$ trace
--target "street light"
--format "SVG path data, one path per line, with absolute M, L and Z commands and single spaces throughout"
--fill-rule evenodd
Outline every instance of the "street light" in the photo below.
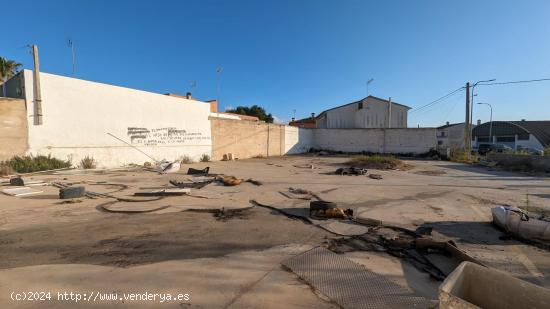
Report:
M 493 108 L 492 110 L 492 105 L 488 103 L 485 103 L 479 102 L 478 105 L 488 105 L 490 108 L 490 122 L 489 137 L 491 144 L 493 143 L 492 134 L 492 114 Z
M 496 79 L 491 79 L 489 80 L 484 80 L 478 81 L 472 85 L 471 93 L 470 112 L 470 121 L 468 126 L 469 130 L 469 139 L 470 149 L 471 147 L 471 133 L 473 121 L 473 115 L 474 97 L 475 95 L 474 94 L 475 88 L 478 84 L 483 83 L 496 81 Z
M 473 118 L 473 111 L 474 99 L 475 95 L 474 94 L 475 88 L 478 84 L 483 83 L 496 81 L 496 79 L 491 79 L 489 80 L 484 80 L 478 81 L 472 85 L 471 95 L 471 99 L 470 118 L 470 124 L 472 124 Z

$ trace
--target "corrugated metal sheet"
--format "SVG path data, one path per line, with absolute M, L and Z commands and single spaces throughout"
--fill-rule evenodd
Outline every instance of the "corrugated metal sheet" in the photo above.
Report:
M 282 264 L 287 267 L 322 293 L 344 308 L 365 308 L 369 309 L 384 308 L 431 308 L 434 304 L 423 297 L 415 296 L 412 292 L 381 275 L 375 273 L 341 255 L 320 247 L 318 247 L 284 261 Z

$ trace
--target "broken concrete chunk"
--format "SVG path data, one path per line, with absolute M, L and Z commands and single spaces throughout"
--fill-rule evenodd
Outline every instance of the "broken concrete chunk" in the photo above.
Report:
M 72 187 L 60 188 L 59 193 L 59 198 L 62 199 L 68 199 L 77 198 L 85 196 L 86 192 L 84 186 L 70 186 Z
M 2 190 L 2 192 L 8 195 L 15 196 L 22 196 L 36 194 L 44 192 L 32 189 L 28 187 L 19 187 L 17 188 L 11 188 Z

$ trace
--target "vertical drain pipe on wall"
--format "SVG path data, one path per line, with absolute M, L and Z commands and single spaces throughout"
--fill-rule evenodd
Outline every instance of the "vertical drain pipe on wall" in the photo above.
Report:
M 38 48 L 36 45 L 32 45 L 32 50 L 34 63 L 33 80 L 34 105 L 34 125 L 43 125 L 42 114 L 42 109 L 41 90 L 40 86 L 39 67 L 39 63 Z
M 389 110 L 388 123 L 388 128 L 391 128 L 392 109 L 392 104 L 391 97 L 390 96 L 388 102 L 389 108 L 388 106 Z

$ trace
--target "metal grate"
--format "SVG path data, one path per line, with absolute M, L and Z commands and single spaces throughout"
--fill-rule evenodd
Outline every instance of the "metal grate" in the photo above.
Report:
M 364 267 L 340 255 L 321 247 L 317 247 L 311 250 L 286 260 L 281 263 L 322 293 L 344 308 L 366 308 L 370 309 L 381 308 L 434 308 L 434 303 L 422 297 L 416 296 L 405 288 L 389 280 L 385 277 L 370 271 Z

